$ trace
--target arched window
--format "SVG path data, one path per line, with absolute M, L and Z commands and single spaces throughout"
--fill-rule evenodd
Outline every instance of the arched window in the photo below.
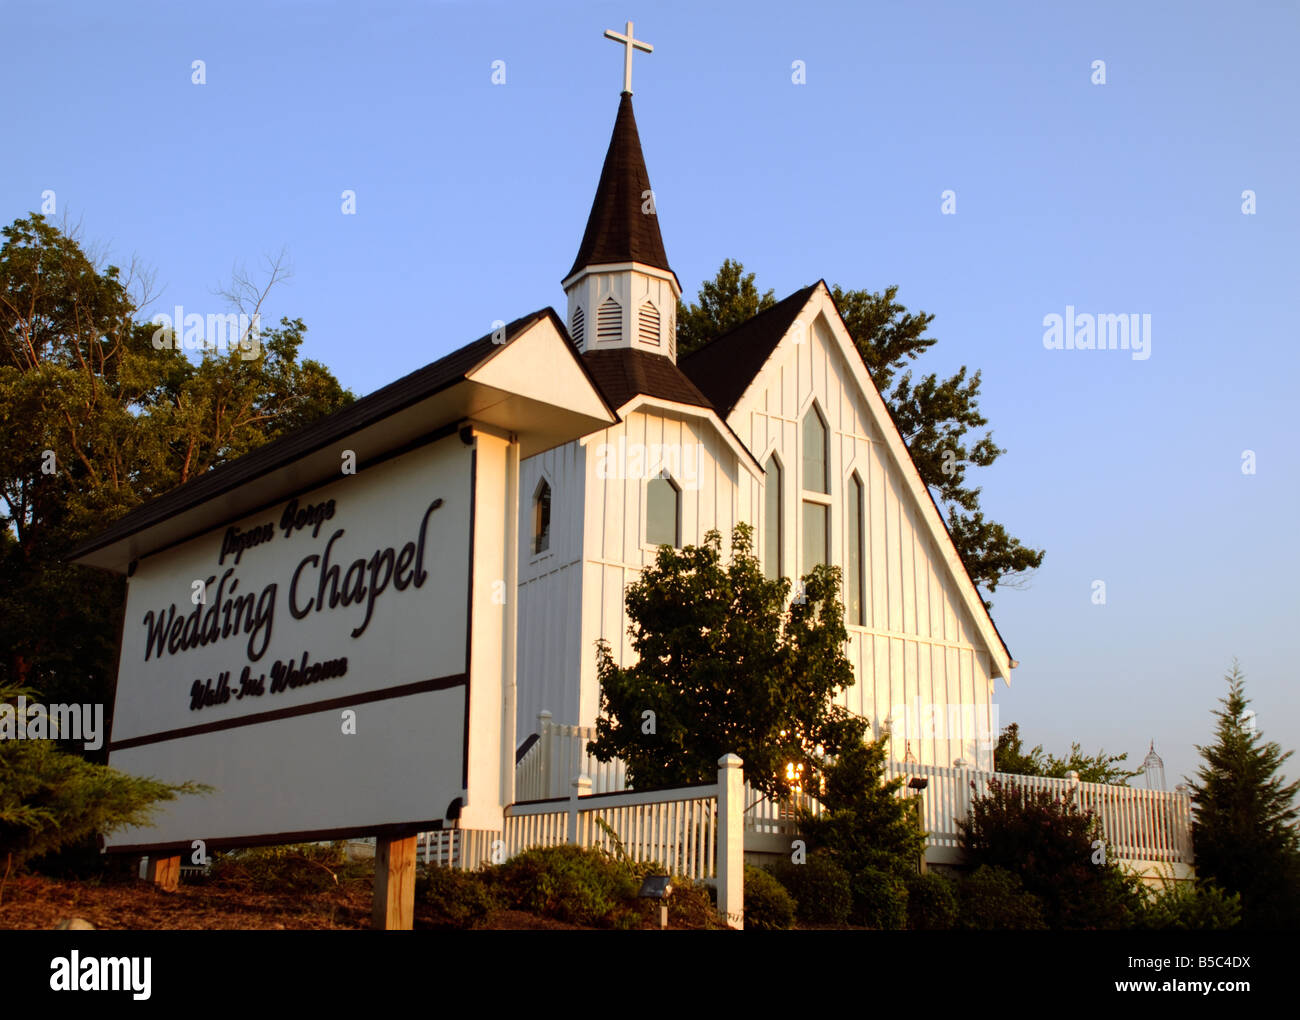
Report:
M 616 341 L 622 338 L 622 309 L 618 302 L 610 295 L 599 307 L 597 313 L 597 341 Z
M 651 302 L 647 301 L 641 306 L 639 314 L 638 333 L 641 342 L 658 346 L 660 342 L 660 316 L 656 307 Z
M 828 458 L 829 434 L 828 429 L 815 404 L 810 406 L 803 422 L 803 487 L 807 490 L 815 492 L 829 494 L 830 490 L 828 482 Z
M 799 572 L 806 573 L 816 565 L 830 562 L 831 512 L 829 494 L 829 430 L 817 406 L 813 403 L 806 413 L 801 426 L 802 436 L 802 561 Z
M 578 304 L 573 311 L 571 325 L 571 337 L 575 345 L 581 350 L 584 346 L 585 322 L 585 314 L 583 308 Z
M 764 561 L 766 577 L 775 579 L 784 576 L 782 567 L 781 556 L 783 532 L 783 473 L 779 462 L 774 454 L 768 458 L 765 467 L 765 506 Z
M 865 626 L 865 611 L 863 561 L 864 523 L 864 487 L 856 471 L 849 479 L 846 513 L 848 524 L 846 559 L 846 623 Z
M 533 501 L 532 552 L 535 555 L 548 550 L 551 512 L 551 488 L 548 482 L 543 479 L 536 488 Z
M 646 540 L 648 544 L 680 546 L 680 491 L 676 485 L 665 473 L 648 481 L 646 501 Z

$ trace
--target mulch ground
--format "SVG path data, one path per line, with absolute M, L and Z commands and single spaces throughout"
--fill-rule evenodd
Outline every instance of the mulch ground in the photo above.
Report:
M 373 891 L 368 880 L 342 880 L 337 888 L 323 893 L 267 894 L 212 883 L 194 884 L 183 883 L 176 893 L 166 893 L 139 879 L 117 878 L 91 882 L 62 880 L 33 875 L 10 877 L 0 906 L 0 929 L 53 929 L 64 919 L 81 918 L 105 930 L 369 930 Z M 497 910 L 477 927 L 500 930 L 545 930 L 572 929 L 576 926 L 514 910 Z M 421 912 L 417 904 L 416 927 L 422 927 Z

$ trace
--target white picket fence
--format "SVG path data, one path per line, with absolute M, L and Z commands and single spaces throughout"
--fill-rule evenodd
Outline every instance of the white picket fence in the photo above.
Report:
M 741 927 L 743 916 L 743 820 L 745 800 L 741 759 L 729 754 L 719 761 L 716 783 L 663 790 L 592 792 L 592 781 L 584 775 L 573 782 L 568 796 L 519 801 L 506 808 L 503 830 L 495 832 L 451 829 L 420 834 L 416 852 L 424 864 L 475 870 L 489 863 L 501 863 L 529 849 L 567 844 L 601 848 L 614 855 L 661 865 L 671 874 L 716 886 L 718 910 L 732 926 Z
M 554 724 L 550 713 L 545 711 L 539 714 L 536 737 L 518 760 L 516 771 L 516 802 L 520 803 L 564 797 L 577 776 L 589 777 L 592 794 L 606 794 L 628 790 L 623 761 L 601 762 L 586 752 L 587 743 L 596 738 L 596 728 Z M 798 836 L 797 810 L 804 807 L 819 813 L 820 805 L 810 797 L 798 795 L 787 801 L 776 801 L 745 783 L 743 828 L 746 833 L 762 836 L 794 838 Z
M 987 794 L 989 780 L 994 778 L 1029 791 L 1044 790 L 1063 800 L 1070 800 L 1098 815 L 1109 854 L 1124 860 L 1192 864 L 1190 794 L 1180 791 L 1168 792 L 1064 779 L 1017 775 L 890 761 L 887 776 L 928 780 L 921 797 L 923 824 L 929 834 L 929 846 L 955 850 L 961 844 L 957 821 L 968 816 L 973 798 Z M 905 787 L 902 795 L 913 794 Z

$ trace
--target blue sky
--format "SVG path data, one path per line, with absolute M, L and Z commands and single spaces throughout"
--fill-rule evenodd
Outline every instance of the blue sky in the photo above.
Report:
M 120 264 L 137 255 L 157 270 L 158 310 L 225 311 L 214 292 L 234 266 L 286 249 L 294 276 L 271 294 L 270 317 L 301 316 L 310 328 L 304 352 L 362 395 L 516 316 L 564 300 L 559 285 L 581 237 L 622 86 L 622 50 L 601 35 L 630 19 L 656 52 L 635 57 L 636 113 L 669 258 L 690 297 L 727 256 L 740 260 L 780 297 L 818 279 L 875 290 L 897 282 L 904 305 L 936 314 L 923 371 L 983 370 L 982 407 L 1006 455 L 980 474 L 985 512 L 1048 556 L 1026 590 L 996 592 L 994 616 L 1020 666 L 998 695 L 1003 719 L 1060 754 L 1073 739 L 1141 760 L 1153 737 L 1172 783 L 1195 768 L 1232 657 L 1239 657 L 1262 731 L 1288 748 L 1300 745 L 1294 652 L 1300 563 L 1289 510 L 1300 504 L 1294 411 L 1300 236 L 1300 70 L 1294 58 L 1300 10 L 1290 3 L 784 4 L 754 3 L 446 3 L 0 4 L 8 136 L 0 193 L 3 223 L 39 209 L 44 191 Z M 1077 312 L 1151 315 L 1151 357 L 1135 361 L 1127 351 L 1045 350 L 1043 318 Z M 356 215 L 341 214 L 343 190 L 356 191 Z M 191 84 L 193 60 L 206 62 L 206 85 Z M 956 215 L 940 213 L 944 190 L 956 192 Z M 793 61 L 806 63 L 806 84 L 791 83 Z M 1093 581 L 1106 582 L 1106 605 L 1093 604 Z M 1094 60 L 1105 60 L 1105 85 L 1092 84 Z M 1255 191 L 1256 214 L 1242 214 L 1244 190 Z M 1242 474 L 1244 450 L 1256 453 L 1256 474 Z M 491 84 L 495 60 L 505 61 L 505 85 Z

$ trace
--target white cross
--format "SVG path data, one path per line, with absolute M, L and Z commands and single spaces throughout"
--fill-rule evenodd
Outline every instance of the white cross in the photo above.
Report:
M 648 53 L 653 52 L 653 45 L 633 38 L 633 23 L 629 20 L 626 24 L 626 34 L 620 34 L 611 29 L 604 32 L 605 37 L 621 43 L 625 46 L 624 92 L 631 93 L 632 59 L 634 48 Z

